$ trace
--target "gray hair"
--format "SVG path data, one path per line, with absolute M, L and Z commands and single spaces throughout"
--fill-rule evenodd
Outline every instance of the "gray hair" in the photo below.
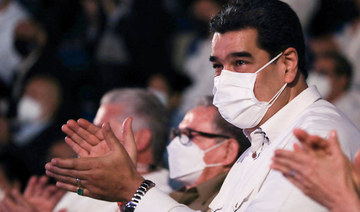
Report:
M 101 100 L 101 105 L 106 104 L 121 104 L 124 108 L 123 114 L 118 116 L 119 122 L 130 116 L 133 117 L 133 127 L 134 133 L 144 128 L 149 128 L 152 134 L 151 145 L 154 160 L 157 166 L 161 161 L 162 154 L 165 149 L 168 136 L 168 123 L 167 114 L 165 108 L 158 98 L 148 91 L 143 89 L 137 88 L 126 88 L 122 89 L 117 89 L 110 91 L 103 96 Z
M 235 139 L 239 143 L 240 147 L 238 155 L 239 157 L 249 146 L 250 148 L 250 143 L 249 141 L 244 134 L 242 129 L 239 128 L 231 124 L 224 119 L 218 111 L 217 107 L 213 106 L 213 96 L 204 96 L 199 99 L 197 106 L 212 107 L 216 108 L 216 111 L 217 111 L 212 120 L 213 128 L 216 132 L 230 137 Z

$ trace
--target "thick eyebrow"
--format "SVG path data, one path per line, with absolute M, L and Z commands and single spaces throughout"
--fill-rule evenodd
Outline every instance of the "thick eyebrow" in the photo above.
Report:
M 231 53 L 230 56 L 233 57 L 250 57 L 251 59 L 252 55 L 248 52 L 233 52 L 235 53 Z
M 214 62 L 217 61 L 217 57 L 213 56 L 210 56 L 209 59 L 210 62 Z
M 248 52 L 232 52 L 234 53 L 230 53 L 228 57 L 245 57 L 252 58 L 253 56 Z M 210 56 L 209 59 L 210 62 L 215 62 L 219 59 L 215 56 Z

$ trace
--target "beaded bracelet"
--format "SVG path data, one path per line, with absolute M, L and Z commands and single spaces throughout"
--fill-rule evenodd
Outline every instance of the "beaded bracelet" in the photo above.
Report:
M 156 184 L 149 180 L 144 180 L 142 184 L 139 187 L 133 196 L 131 200 L 125 206 L 124 211 L 127 212 L 133 212 L 137 206 L 141 199 L 145 194 L 148 190 L 155 186 L 155 185 Z

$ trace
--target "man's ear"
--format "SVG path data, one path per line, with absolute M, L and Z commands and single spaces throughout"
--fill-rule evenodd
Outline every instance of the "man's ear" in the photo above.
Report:
M 230 168 L 237 159 L 238 153 L 240 149 L 239 144 L 234 138 L 229 138 L 227 142 L 224 144 L 226 148 L 226 153 L 224 157 L 224 159 L 222 163 L 225 166 L 229 166 Z
M 141 152 L 149 148 L 151 142 L 152 136 L 150 129 L 146 128 L 143 128 L 135 133 L 134 136 L 138 152 Z
M 284 77 L 284 82 L 289 84 L 293 82 L 296 78 L 298 71 L 299 73 L 298 66 L 298 54 L 295 48 L 290 47 L 285 50 L 283 54 L 284 56 L 284 60 L 283 60 L 286 70 L 285 68 Z

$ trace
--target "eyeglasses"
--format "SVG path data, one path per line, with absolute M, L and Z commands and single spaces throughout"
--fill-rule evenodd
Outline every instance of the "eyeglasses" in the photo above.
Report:
M 189 128 L 181 129 L 181 130 L 178 128 L 172 128 L 171 130 L 170 137 L 172 141 L 175 137 L 178 137 L 185 136 L 186 139 L 180 139 L 181 143 L 185 145 L 190 143 L 191 140 L 196 136 L 200 136 L 210 138 L 222 138 L 229 139 L 230 137 L 225 135 L 208 133 L 195 130 Z

